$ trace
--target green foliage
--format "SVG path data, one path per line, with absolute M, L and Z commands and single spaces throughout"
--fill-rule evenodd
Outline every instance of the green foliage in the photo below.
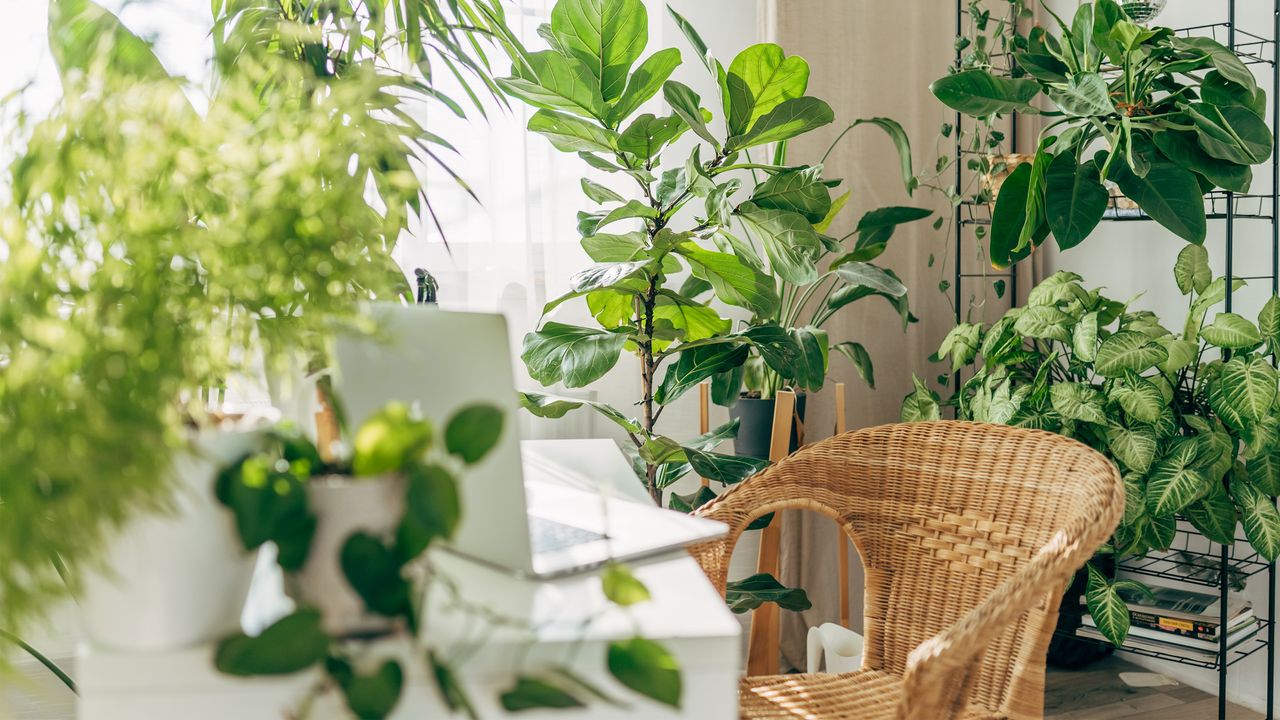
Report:
M 1083 3 L 1070 23 L 1056 17 L 1057 37 L 1038 28 L 1026 38 L 1016 37 L 1011 47 L 1017 70 L 1011 75 L 1000 73 L 982 53 L 933 83 L 930 90 L 948 107 L 989 124 L 992 117 L 1012 112 L 1037 113 L 1041 94 L 1057 109 L 1042 135 L 1031 169 L 1016 168 L 1001 187 L 989 237 L 992 261 L 1001 267 L 1018 261 L 1052 234 L 1062 250 L 1081 243 L 1107 210 L 1105 181 L 1111 180 L 1148 215 L 1182 239 L 1199 245 L 1205 238 L 1204 192 L 1215 187 L 1247 193 L 1252 167 L 1270 158 L 1273 140 L 1263 118 L 1267 95 L 1235 53 L 1208 37 L 1183 38 L 1167 28 L 1143 28 L 1130 21 L 1114 0 Z M 1084 157 L 1096 144 L 1104 147 L 1094 158 Z M 1048 168 L 1048 182 L 1040 182 L 1040 167 Z
M 906 421 L 937 419 L 943 406 L 953 408 L 957 418 L 1044 429 L 1074 437 L 1109 457 L 1121 470 L 1126 486 L 1126 512 L 1108 547 L 1119 556 L 1168 549 L 1179 514 L 1215 542 L 1233 542 L 1238 523 L 1253 546 L 1265 559 L 1280 556 L 1280 516 L 1269 498 L 1279 487 L 1275 462 L 1280 424 L 1280 377 L 1265 354 L 1275 324 L 1276 302 L 1267 302 L 1256 323 L 1238 314 L 1220 313 L 1206 326 L 1207 309 L 1225 298 L 1226 278 L 1211 279 L 1204 248 L 1188 244 L 1179 255 L 1173 274 L 1188 300 L 1188 319 L 1181 337 L 1162 327 L 1152 313 L 1139 311 L 1083 287 L 1080 275 L 1056 272 L 1031 291 L 1027 306 L 1011 310 L 992 325 L 960 325 L 948 335 L 934 360 L 947 359 L 969 379 L 945 402 L 918 380 L 916 390 L 903 401 L 902 418 Z M 1127 581 L 1111 582 L 1093 569 L 1086 599 L 1100 630 L 1118 645 L 1127 633 L 1127 611 L 1114 591 Z
M 680 708 L 683 686 L 677 660 L 662 645 L 641 637 L 635 637 L 628 640 L 611 642 L 607 649 L 607 666 L 611 674 L 625 686 L 656 701 L 676 708 Z
M 803 611 L 811 608 L 811 603 L 803 589 L 797 588 L 787 588 L 770 575 L 765 573 L 760 573 L 726 584 L 726 599 L 732 612 L 741 614 L 756 609 L 766 602 L 773 602 L 783 609 L 795 611 Z

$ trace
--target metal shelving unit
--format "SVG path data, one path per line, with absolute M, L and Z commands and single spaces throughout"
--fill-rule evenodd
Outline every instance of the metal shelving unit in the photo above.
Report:
M 1262 65 L 1270 75 L 1270 121 L 1273 138 L 1270 193 L 1266 194 L 1242 194 L 1216 190 L 1205 196 L 1207 220 L 1223 223 L 1225 237 L 1225 274 L 1252 281 L 1268 280 L 1272 295 L 1280 294 L 1280 154 L 1280 71 L 1277 64 L 1277 41 L 1280 37 L 1280 0 L 1272 0 L 1272 24 L 1269 37 L 1237 26 L 1237 0 L 1216 0 L 1223 5 L 1226 20 L 1176 29 L 1183 36 L 1209 36 L 1234 51 L 1247 66 Z M 1237 544 L 1219 546 L 1198 533 L 1181 519 L 1170 551 L 1119 559 L 1117 570 L 1141 577 L 1163 579 L 1219 590 L 1222 628 L 1227 626 L 1227 602 L 1233 583 L 1255 578 L 1268 584 L 1266 616 L 1254 608 L 1260 625 L 1256 635 L 1229 649 L 1223 632 L 1216 658 L 1210 661 L 1192 652 L 1181 653 L 1173 646 L 1167 652 L 1135 647 L 1120 648 L 1124 652 L 1218 671 L 1218 720 L 1227 718 L 1227 681 L 1229 668 L 1247 658 L 1266 651 L 1266 720 L 1275 720 L 1275 649 L 1276 567 L 1251 550 L 1237 554 Z M 957 323 L 964 322 L 964 290 L 966 281 L 991 282 L 1005 279 L 1012 305 L 1018 304 L 1019 262 L 999 273 L 971 272 L 964 267 L 966 238 L 975 228 L 991 225 L 990 206 L 966 202 L 962 203 L 954 230 L 954 270 L 951 289 Z M 1234 271 L 1238 222 L 1254 242 L 1262 234 L 1259 223 L 1269 221 L 1270 273 L 1254 272 L 1240 277 Z M 1103 221 L 1116 222 L 1150 221 L 1151 217 L 1113 197 Z M 964 186 L 965 156 L 960 130 L 965 117 L 956 113 L 955 180 L 957 189 Z M 965 35 L 966 0 L 955 0 L 956 38 Z M 1018 152 L 1018 118 L 1013 114 L 1007 135 L 1009 152 Z M 1233 291 L 1228 283 L 1225 311 L 1233 311 Z M 952 377 L 957 390 L 961 386 L 959 373 Z M 958 65 L 962 57 L 958 48 L 955 59 Z

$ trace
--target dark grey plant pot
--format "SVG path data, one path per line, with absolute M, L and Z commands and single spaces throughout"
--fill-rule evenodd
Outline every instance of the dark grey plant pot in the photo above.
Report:
M 775 403 L 774 399 L 751 398 L 743 396 L 729 409 L 730 418 L 741 420 L 737 436 L 734 442 L 735 454 L 741 456 L 768 459 Z M 806 397 L 805 393 L 796 393 L 796 413 L 802 422 L 805 416 Z M 800 447 L 796 429 L 793 425 L 791 432 L 789 452 L 794 452 Z

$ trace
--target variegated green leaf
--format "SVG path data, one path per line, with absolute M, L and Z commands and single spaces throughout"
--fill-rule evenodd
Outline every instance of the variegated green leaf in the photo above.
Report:
M 1086 565 L 1088 576 L 1085 597 L 1087 607 L 1099 631 L 1116 646 L 1122 645 L 1127 637 L 1130 625 L 1129 607 L 1117 593 L 1113 583 L 1090 563 Z
M 1070 341 L 1070 326 L 1073 321 L 1071 317 L 1056 307 L 1048 306 L 1025 307 L 1018 315 L 1014 326 L 1016 331 L 1022 335 L 1029 338 L 1056 340 L 1066 343 Z
M 1174 278 L 1179 289 L 1184 295 L 1203 292 L 1212 280 L 1212 274 L 1209 264 L 1208 252 L 1202 245 L 1188 244 L 1180 252 L 1177 258 L 1174 269 Z
M 1151 423 L 1157 420 L 1166 404 L 1165 398 L 1158 387 L 1150 381 L 1130 372 L 1124 379 L 1112 383 L 1108 392 L 1110 399 L 1117 403 L 1131 419 L 1144 423 Z
M 1093 362 L 1096 358 L 1099 324 L 1097 311 L 1085 314 L 1075 326 L 1072 331 L 1072 350 L 1077 360 L 1085 362 Z
M 1147 477 L 1147 511 L 1155 516 L 1171 516 L 1207 494 L 1210 488 L 1209 483 L 1194 465 L 1198 448 L 1194 439 L 1179 439 L 1174 441 L 1168 453 L 1153 465 Z
M 1144 429 L 1128 429 L 1118 425 L 1110 425 L 1107 435 L 1108 449 L 1127 468 L 1137 473 L 1146 473 L 1154 460 L 1157 450 L 1157 439 L 1152 431 Z
M 1249 480 L 1266 495 L 1273 496 L 1280 495 L 1280 453 L 1270 453 L 1250 458 L 1245 463 Z
M 1280 554 L 1280 514 L 1270 498 L 1245 479 L 1238 476 L 1231 483 L 1231 494 L 1239 508 L 1241 521 L 1246 537 L 1254 548 L 1268 561 L 1275 560 Z
M 1100 391 L 1089 385 L 1081 383 L 1060 383 L 1052 386 L 1050 395 L 1053 408 L 1063 417 L 1073 420 L 1102 424 L 1106 424 L 1107 418 L 1104 409 L 1104 397 Z
M 900 413 L 901 421 L 906 422 L 936 421 L 941 419 L 941 414 L 938 396 L 933 392 L 917 377 L 913 376 L 914 391 L 904 399 Z
M 1230 349 L 1241 349 L 1257 347 L 1262 341 L 1262 337 L 1258 329 L 1247 319 L 1235 313 L 1220 313 L 1215 318 L 1213 323 L 1200 331 L 1200 335 L 1205 341 L 1218 347 Z
M 1105 339 L 1098 350 L 1094 365 L 1096 372 L 1107 377 L 1122 377 L 1126 372 L 1141 373 L 1168 359 L 1168 352 L 1159 344 L 1154 342 L 1142 333 L 1133 331 L 1121 331 Z
M 1222 365 L 1217 376 L 1208 385 L 1208 399 L 1211 407 L 1223 421 L 1236 430 L 1242 430 L 1269 414 L 1277 395 L 1276 371 L 1263 359 L 1257 356 L 1236 356 Z

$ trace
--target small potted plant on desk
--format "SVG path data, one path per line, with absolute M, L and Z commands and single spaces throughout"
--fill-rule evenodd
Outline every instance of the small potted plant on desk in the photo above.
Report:
M 308 708 L 330 690 L 338 690 L 351 714 L 364 720 L 381 720 L 394 713 L 406 682 L 406 667 L 424 663 L 447 709 L 473 718 L 477 716 L 450 658 L 433 646 L 421 627 L 425 586 L 441 577 L 425 553 L 432 544 L 452 538 L 462 515 L 458 476 L 488 453 L 503 431 L 503 414 L 494 406 L 474 405 L 457 410 L 439 433 L 429 422 L 414 417 L 404 404 L 391 403 L 365 421 L 347 443 L 322 441 L 322 448 L 287 427 L 274 429 L 264 451 L 253 453 L 226 467 L 218 478 L 217 497 L 232 512 L 244 548 L 254 550 L 271 542 L 296 609 L 255 636 L 237 633 L 221 640 L 213 659 L 219 671 L 236 676 L 278 676 L 318 669 L 322 678 L 302 702 Z M 678 708 L 683 686 L 678 662 L 662 644 L 638 636 L 608 643 L 606 658 L 609 671 L 623 687 Z M 514 683 L 498 697 L 506 710 L 584 707 L 589 701 L 619 702 L 577 676 L 566 664 L 528 669 L 523 659 L 513 667 Z M 611 604 L 624 607 L 649 600 L 649 590 L 625 566 L 614 564 L 602 571 L 602 591 Z M 462 611 L 483 622 L 516 622 L 458 598 Z M 420 649 L 420 660 L 400 651 L 405 644 L 374 645 L 397 637 Z

